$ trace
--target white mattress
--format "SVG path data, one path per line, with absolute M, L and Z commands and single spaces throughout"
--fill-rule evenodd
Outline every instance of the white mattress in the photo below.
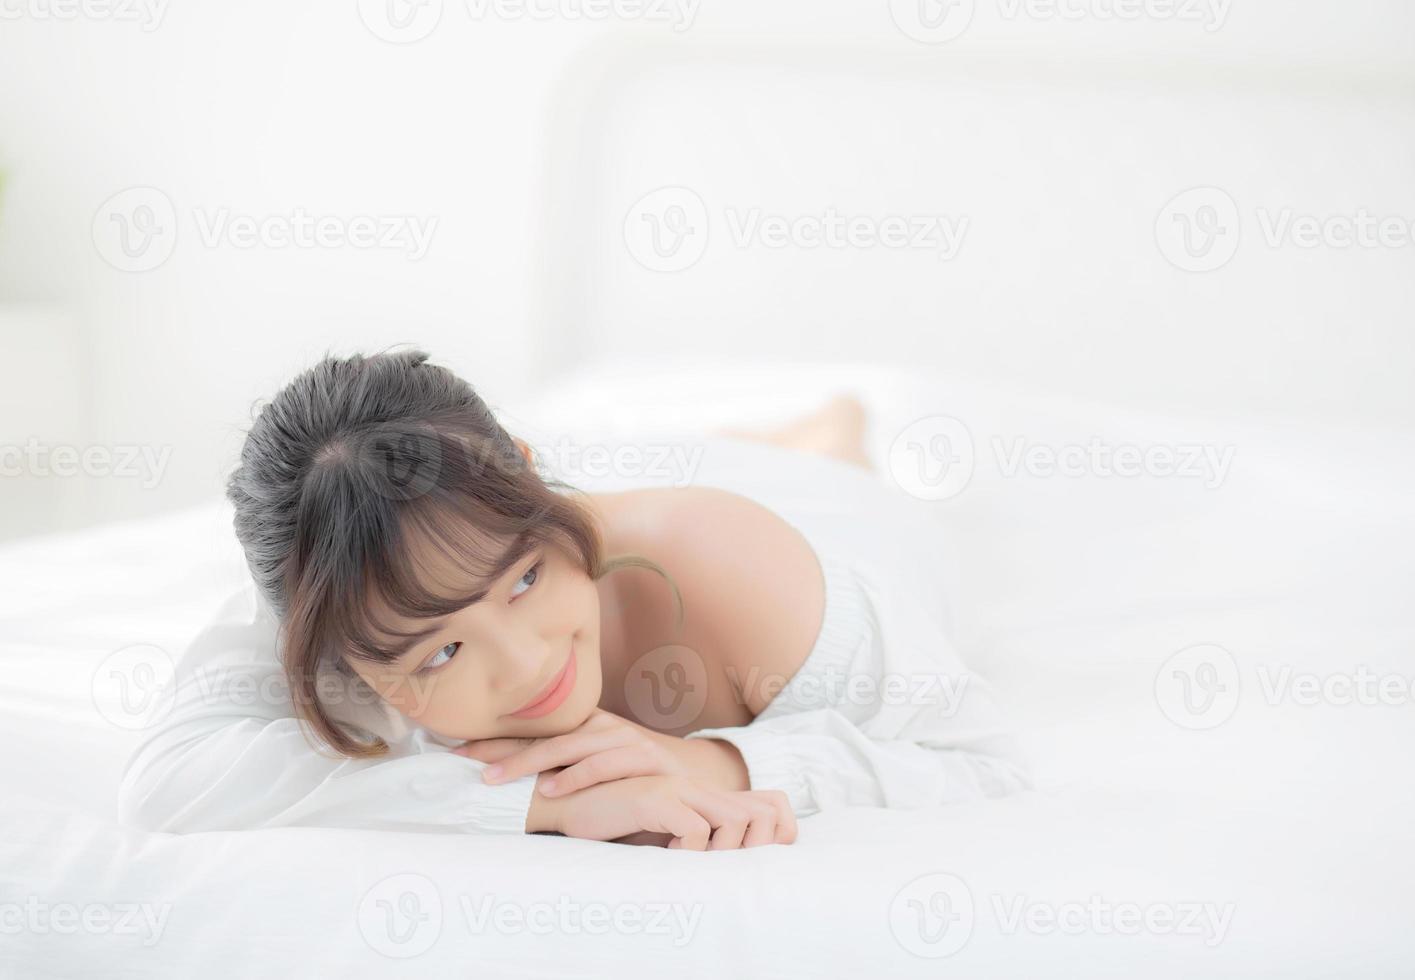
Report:
M 1410 435 L 1322 430 L 1208 419 L 1138 418 L 1103 407 L 1045 402 L 915 373 L 804 369 L 717 374 L 712 397 L 663 369 L 651 383 L 589 368 L 521 405 L 500 407 L 508 427 L 528 434 L 614 432 L 625 422 L 590 392 L 615 391 L 614 405 L 657 405 L 652 423 L 666 429 L 786 413 L 831 389 L 853 388 L 874 408 L 870 451 L 882 462 L 895 431 L 945 404 L 984 444 L 989 433 L 1024 433 L 1036 440 L 1212 441 L 1237 446 L 1233 471 L 1219 489 L 1162 480 L 1004 478 L 981 464 L 964 493 L 931 506 L 956 577 L 954 609 L 961 651 L 989 676 L 1012 713 L 1039 775 L 1039 791 L 1005 800 L 927 811 L 842 810 L 805 818 L 797 845 L 724 853 L 689 853 L 535 836 L 504 838 L 295 829 L 179 836 L 130 833 L 113 823 L 113 794 L 133 734 L 104 722 L 103 658 L 127 644 L 152 643 L 176 653 L 245 573 L 223 503 L 0 549 L 0 728 L 6 801 L 0 848 L 0 976 L 253 976 L 290 968 L 318 976 L 601 976 L 849 975 L 871 970 L 918 977 L 1408 976 L 1415 956 L 1412 705 L 1266 703 L 1260 672 L 1355 673 L 1415 678 L 1415 633 L 1406 614 L 1413 585 Z M 1156 701 L 1156 674 L 1172 654 L 1198 643 L 1219 644 L 1233 655 L 1242 693 L 1231 719 L 1207 731 L 1174 724 Z M 127 919 L 130 905 L 160 918 L 161 927 Z M 64 909 L 89 927 L 48 920 L 47 910 Z

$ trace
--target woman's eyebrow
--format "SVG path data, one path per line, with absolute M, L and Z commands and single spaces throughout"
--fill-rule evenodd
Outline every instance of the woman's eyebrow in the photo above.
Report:
M 390 647 L 391 651 L 394 655 L 395 660 L 401 661 L 410 655 L 424 640 L 440 631 L 446 625 L 447 619 L 439 619 L 427 628 L 416 633 L 405 637 Z

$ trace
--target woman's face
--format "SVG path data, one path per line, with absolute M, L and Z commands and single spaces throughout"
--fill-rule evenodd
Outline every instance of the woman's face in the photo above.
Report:
M 600 655 L 600 601 L 597 586 L 570 552 L 556 545 L 538 545 L 496 580 L 487 584 L 487 597 L 440 620 L 410 620 L 394 615 L 384 604 L 374 603 L 377 618 L 409 631 L 436 627 L 434 632 L 412 643 L 396 663 L 385 666 L 349 660 L 350 666 L 390 704 L 410 720 L 446 738 L 474 740 L 496 737 L 542 737 L 568 732 L 584 722 L 599 703 L 602 682 Z M 451 568 L 433 547 L 416 555 L 421 567 L 433 568 L 437 582 L 466 575 Z

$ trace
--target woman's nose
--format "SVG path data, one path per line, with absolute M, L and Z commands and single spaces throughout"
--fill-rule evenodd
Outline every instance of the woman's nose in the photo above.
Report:
M 534 693 L 528 690 L 547 679 L 553 672 L 554 665 L 549 663 L 552 656 L 552 645 L 539 637 L 528 637 L 518 641 L 513 639 L 499 646 L 497 654 L 497 667 L 493 687 L 506 690 L 519 690 Z

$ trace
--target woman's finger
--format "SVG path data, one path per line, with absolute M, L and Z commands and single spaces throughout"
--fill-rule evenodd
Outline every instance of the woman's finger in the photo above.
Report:
M 723 793 L 707 790 L 701 790 L 685 798 L 708 822 L 713 829 L 710 849 L 737 849 L 744 846 L 744 836 L 751 831 L 752 814 L 743 801 L 747 794 Z
M 776 838 L 775 843 L 792 844 L 797 839 L 798 831 L 797 817 L 785 793 L 774 790 L 757 792 L 776 808 L 778 815 Z
M 749 805 L 752 814 L 750 823 L 740 845 L 744 848 L 776 843 L 776 833 L 779 816 L 776 808 L 762 800 L 753 800 Z
M 719 819 L 712 835 L 709 849 L 716 850 L 738 849 L 743 846 L 744 837 L 751 824 L 750 814 L 740 808 L 734 808 Z
M 596 784 L 629 777 L 661 774 L 654 758 L 639 745 L 618 747 L 592 755 L 570 766 L 549 779 L 540 782 L 539 791 L 546 796 L 561 796 Z
M 614 730 L 594 733 L 577 731 L 564 735 L 542 740 L 504 758 L 483 772 L 483 779 L 489 783 L 499 783 L 514 780 L 528 774 L 541 772 L 553 768 L 571 765 L 599 752 L 603 752 L 622 744 L 626 733 Z
M 674 835 L 673 840 L 668 843 L 669 848 L 703 851 L 707 848 L 710 830 L 709 822 L 693 807 L 679 800 L 666 800 L 659 815 L 660 825 L 659 829 Z

